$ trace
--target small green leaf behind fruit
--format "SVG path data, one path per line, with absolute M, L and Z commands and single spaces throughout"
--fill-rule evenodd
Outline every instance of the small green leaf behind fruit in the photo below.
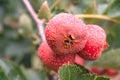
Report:
M 90 72 L 88 70 L 81 66 L 77 65 L 64 65 L 60 68 L 59 72 L 60 80 L 75 80 L 79 79 L 81 74 L 84 74 Z
M 70 65 L 64 64 L 59 70 L 59 76 L 60 80 L 110 80 L 108 78 L 96 76 L 95 74 L 90 74 L 88 70 L 85 68 L 79 65 L 75 64 L 70 64 L 72 65 L 68 64 Z

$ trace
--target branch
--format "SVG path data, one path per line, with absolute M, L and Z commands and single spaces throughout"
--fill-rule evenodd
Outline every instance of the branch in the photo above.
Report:
M 81 18 L 90 18 L 101 19 L 111 21 L 116 23 L 120 23 L 120 22 L 113 18 L 103 15 L 91 14 L 77 14 L 76 17 Z
M 44 21 L 39 19 L 37 15 L 33 9 L 29 1 L 30 0 L 22 0 L 22 1 L 24 4 L 26 8 L 32 17 L 36 24 L 38 29 L 38 33 L 42 40 L 42 41 L 46 41 L 45 40 L 44 27 L 44 25 L 43 27 Z

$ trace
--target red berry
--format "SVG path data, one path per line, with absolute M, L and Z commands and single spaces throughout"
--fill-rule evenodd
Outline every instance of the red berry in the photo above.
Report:
M 96 73 L 98 75 L 103 75 L 104 73 L 103 69 L 102 69 L 95 67 L 91 67 L 90 70 L 92 73 Z
M 107 73 L 105 74 L 109 76 L 113 76 L 119 73 L 117 72 L 119 71 L 112 69 L 104 69 L 104 73 Z
M 75 63 L 76 63 L 80 65 L 84 66 L 85 62 L 84 63 L 84 58 L 83 60 L 80 56 L 76 55 L 75 58 Z
M 102 52 L 104 49 L 104 47 L 105 49 L 107 45 L 106 44 L 106 34 L 104 30 L 100 27 L 96 25 L 89 25 L 85 26 L 87 27 L 87 41 L 84 48 L 83 47 L 83 51 L 82 49 L 78 54 L 80 54 L 78 55 L 87 60 L 95 60 L 100 57 Z
M 60 66 L 62 66 L 64 64 L 73 64 L 74 62 L 74 54 L 60 55 L 55 54 L 51 49 L 47 43 L 48 42 L 43 42 L 40 46 L 38 50 L 38 54 L 39 58 L 43 61 L 43 64 L 47 66 L 47 67 L 52 69 L 56 71 L 57 72 Z
M 86 29 L 84 22 L 77 18 L 71 14 L 63 13 L 61 13 L 57 15 L 50 20 L 47 25 L 45 31 L 47 41 L 49 45 L 55 53 L 62 55 L 64 54 L 73 53 L 79 52 L 84 47 L 87 40 L 86 37 L 87 34 Z

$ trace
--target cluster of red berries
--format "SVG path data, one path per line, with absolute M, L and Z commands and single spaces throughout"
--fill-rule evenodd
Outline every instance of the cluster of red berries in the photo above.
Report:
M 104 30 L 100 27 L 96 25 L 92 25 L 92 24 L 87 25 L 81 20 L 77 18 L 71 14 L 64 13 L 60 13 L 51 19 L 48 23 L 46 27 L 45 32 L 46 39 L 47 41 L 42 43 L 39 48 L 38 50 L 38 54 L 39 58 L 43 61 L 44 65 L 45 65 L 50 68 L 56 71 L 57 72 L 60 66 L 62 66 L 64 64 L 72 64 L 76 61 L 75 60 L 76 55 L 81 57 L 86 60 L 95 60 L 100 57 L 102 52 L 107 46 L 106 38 L 106 34 Z

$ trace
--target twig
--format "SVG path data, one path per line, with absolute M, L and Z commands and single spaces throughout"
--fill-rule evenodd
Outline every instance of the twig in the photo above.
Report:
M 77 14 L 76 17 L 81 18 L 90 18 L 101 19 L 111 21 L 116 23 L 120 23 L 120 21 L 117 21 L 116 19 L 103 15 L 91 14 Z
M 31 5 L 29 1 L 30 0 L 22 0 L 22 1 L 24 4 L 26 8 L 32 17 L 36 24 L 38 29 L 38 33 L 42 40 L 42 41 L 46 41 L 45 40 L 44 27 L 43 28 L 44 21 L 43 21 L 39 19 L 38 18 L 37 14 L 36 14 Z

